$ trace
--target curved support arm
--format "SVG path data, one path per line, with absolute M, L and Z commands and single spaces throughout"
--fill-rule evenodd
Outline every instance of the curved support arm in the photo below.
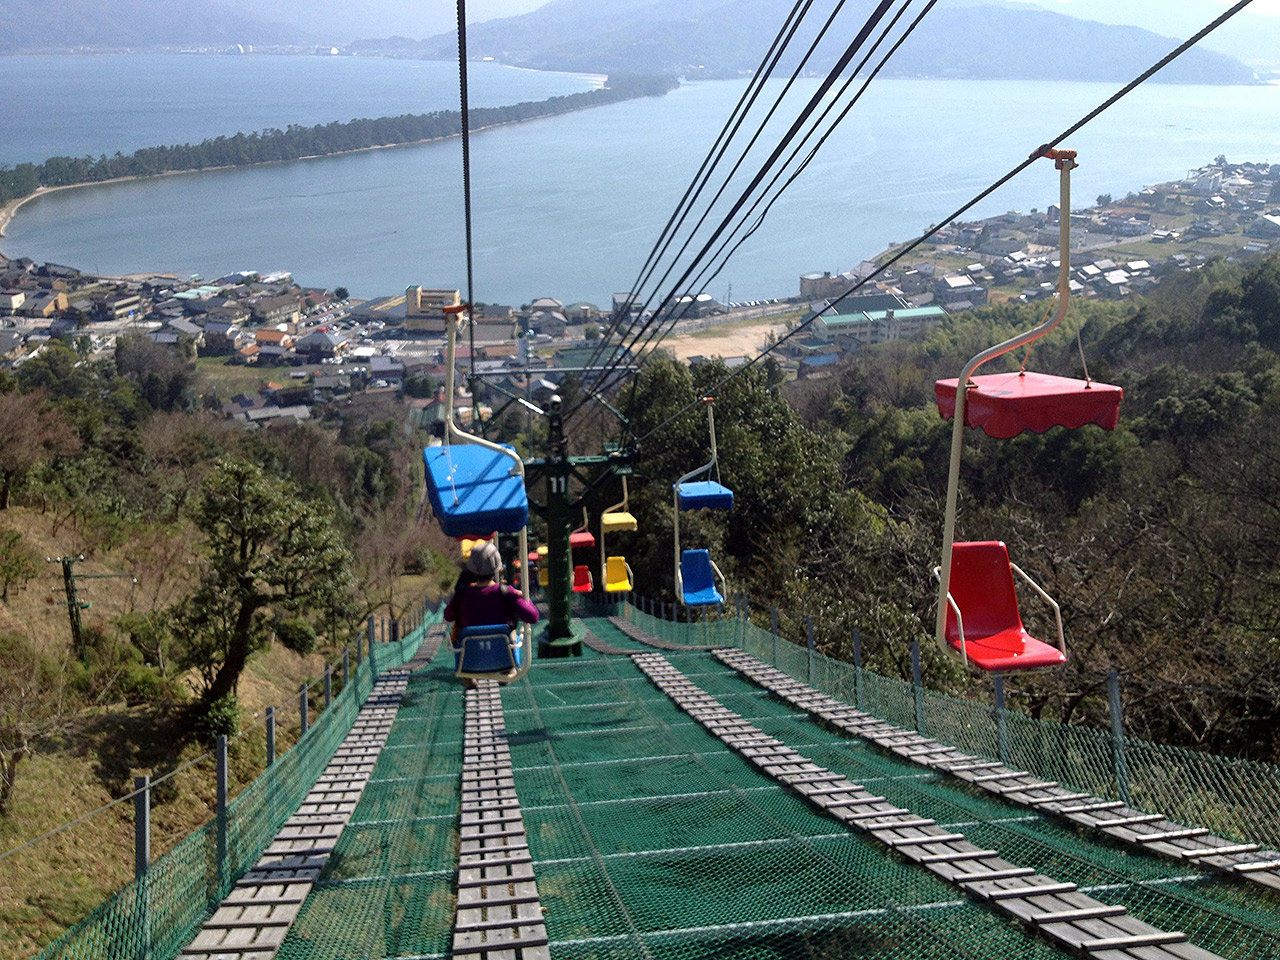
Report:
M 677 486 L 706 472 L 710 476 L 711 472 L 715 470 L 717 483 L 719 479 L 718 466 L 718 459 L 714 418 L 714 397 L 703 397 L 702 401 L 707 408 L 710 439 L 711 459 L 708 463 L 680 477 L 674 484 Z
M 524 462 L 515 451 L 485 438 L 464 431 L 455 424 L 453 412 L 455 393 L 455 361 L 458 318 L 461 313 L 470 309 L 469 304 L 445 308 L 447 336 L 446 365 L 446 428 L 444 441 L 446 445 L 452 440 L 479 445 L 509 458 L 514 462 L 509 475 L 520 477 L 522 485 L 525 481 Z M 521 529 L 519 536 L 519 556 L 526 562 L 521 562 L 521 592 L 527 599 L 530 595 L 527 530 L 527 526 Z M 526 640 L 531 637 L 531 627 L 523 625 L 522 632 Z
M 960 652 L 965 667 L 969 666 L 962 613 L 949 590 L 946 594 L 946 601 L 956 620 L 960 643 Z M 940 568 L 934 567 L 934 578 L 941 579 Z M 944 644 L 949 650 L 949 645 L 945 645 L 945 637 Z
M 940 567 L 938 599 L 936 605 L 935 639 L 940 648 L 946 649 L 945 627 L 958 494 L 959 467 L 964 436 L 966 397 L 970 379 L 982 364 L 1041 338 L 1060 324 L 1067 312 L 1070 295 L 1070 173 L 1076 166 L 1075 151 L 1048 151 L 1046 156 L 1054 160 L 1060 173 L 1060 263 L 1057 308 L 1052 316 L 1043 323 L 981 352 L 970 359 L 961 372 L 957 385 L 946 500 L 943 543 Z
M 711 568 L 715 576 L 719 578 L 721 586 L 721 593 L 722 597 L 728 597 L 727 584 L 727 580 L 714 561 L 710 561 Z
M 1016 564 L 1011 561 L 1010 568 L 1033 588 L 1052 610 L 1055 618 L 1059 649 L 1066 656 L 1065 640 L 1059 604 L 1035 581 Z

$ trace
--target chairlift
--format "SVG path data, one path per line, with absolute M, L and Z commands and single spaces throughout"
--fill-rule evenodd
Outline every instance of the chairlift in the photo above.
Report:
M 939 583 L 934 639 L 942 649 L 959 655 L 965 663 L 986 671 L 1002 673 L 1064 664 L 1066 652 L 1058 604 L 1010 558 L 1002 541 L 954 542 L 960 460 L 965 426 L 976 426 L 994 438 L 1010 438 L 1028 430 L 1041 433 L 1056 425 L 1074 429 L 1090 424 L 1113 430 L 1118 422 L 1122 388 L 1092 381 L 1069 378 L 1025 371 L 974 376 L 977 369 L 988 361 L 1036 341 L 1058 326 L 1066 315 L 1070 294 L 1070 171 L 1076 167 L 1076 151 L 1051 149 L 1044 152 L 1060 172 L 1060 267 L 1057 310 L 1041 324 L 977 354 L 968 361 L 958 378 L 938 380 L 934 388 L 941 417 L 954 419 L 941 561 L 934 571 Z M 1030 635 L 1023 626 L 1013 577 L 1016 572 L 1053 610 L 1057 627 L 1057 648 Z
M 687 510 L 712 509 L 730 509 L 733 504 L 733 491 L 720 483 L 714 419 L 714 397 L 703 397 L 703 402 L 707 409 L 711 452 L 711 460 L 706 464 L 680 477 L 673 486 L 675 581 L 676 596 L 687 606 L 709 606 L 723 604 L 727 586 L 724 576 L 712 559 L 707 549 L 681 549 L 680 512 Z M 694 479 L 705 474 L 707 480 Z
M 463 431 L 454 421 L 456 339 L 459 315 L 468 308 L 464 305 L 445 307 L 447 329 L 445 430 L 442 445 L 424 448 L 428 496 L 437 519 L 447 536 L 474 537 L 475 530 L 491 530 L 497 533 L 519 533 L 518 557 L 528 555 L 528 502 L 522 459 L 513 448 Z M 506 624 L 472 626 L 461 631 L 453 648 L 457 657 L 456 676 L 466 679 L 515 679 L 526 674 L 530 666 L 529 645 L 532 633 L 528 623 L 513 629 Z M 520 591 L 529 597 L 529 566 L 520 565 Z
M 600 562 L 601 576 L 605 593 L 624 593 L 633 591 L 634 578 L 630 568 L 623 556 L 608 556 L 606 542 L 609 533 L 634 532 L 638 529 L 637 519 L 629 512 L 627 477 L 623 474 L 622 479 L 623 500 L 607 508 L 601 513 Z
M 585 564 L 574 565 L 573 572 L 573 580 L 572 589 L 574 593 L 589 593 L 593 591 L 594 587 L 593 579 L 590 567 Z
M 589 529 L 589 519 L 587 509 L 583 507 L 583 522 L 581 526 L 570 532 L 569 543 L 571 550 L 582 549 L 588 549 L 596 545 L 596 539 Z

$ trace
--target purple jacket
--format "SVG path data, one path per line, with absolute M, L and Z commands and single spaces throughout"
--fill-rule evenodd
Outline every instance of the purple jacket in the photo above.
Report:
M 444 620 L 459 623 L 464 627 L 503 623 L 512 624 L 518 620 L 531 624 L 539 621 L 539 613 L 536 607 L 516 590 L 506 585 L 494 583 L 486 586 L 469 585 L 456 592 L 444 609 Z

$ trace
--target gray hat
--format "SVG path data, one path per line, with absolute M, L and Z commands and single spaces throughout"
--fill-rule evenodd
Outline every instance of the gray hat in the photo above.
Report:
M 479 577 L 494 577 L 502 568 L 502 563 L 499 551 L 496 545 L 491 542 L 487 542 L 474 548 L 470 554 L 465 565 L 468 570 Z

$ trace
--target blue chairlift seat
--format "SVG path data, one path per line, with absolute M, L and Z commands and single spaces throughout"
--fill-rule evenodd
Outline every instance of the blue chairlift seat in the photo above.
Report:
M 526 654 L 523 645 L 513 640 L 513 629 L 507 624 L 490 624 L 467 627 L 460 632 L 458 646 L 454 647 L 456 671 L 460 674 L 504 673 L 521 668 Z
M 690 606 L 723 605 L 724 599 L 715 584 L 709 552 L 705 549 L 690 549 L 682 551 L 681 562 L 681 573 L 683 593 L 683 604 Z
M 683 510 L 714 509 L 730 509 L 733 505 L 733 491 L 721 484 L 710 480 L 706 481 L 686 482 L 677 485 L 676 490 L 679 508 Z
M 444 532 L 450 536 L 462 536 L 478 530 L 506 532 L 517 532 L 528 524 L 528 497 L 522 478 L 512 474 L 512 458 L 477 444 L 453 444 L 448 446 L 427 447 L 424 452 L 428 493 L 433 510 Z

